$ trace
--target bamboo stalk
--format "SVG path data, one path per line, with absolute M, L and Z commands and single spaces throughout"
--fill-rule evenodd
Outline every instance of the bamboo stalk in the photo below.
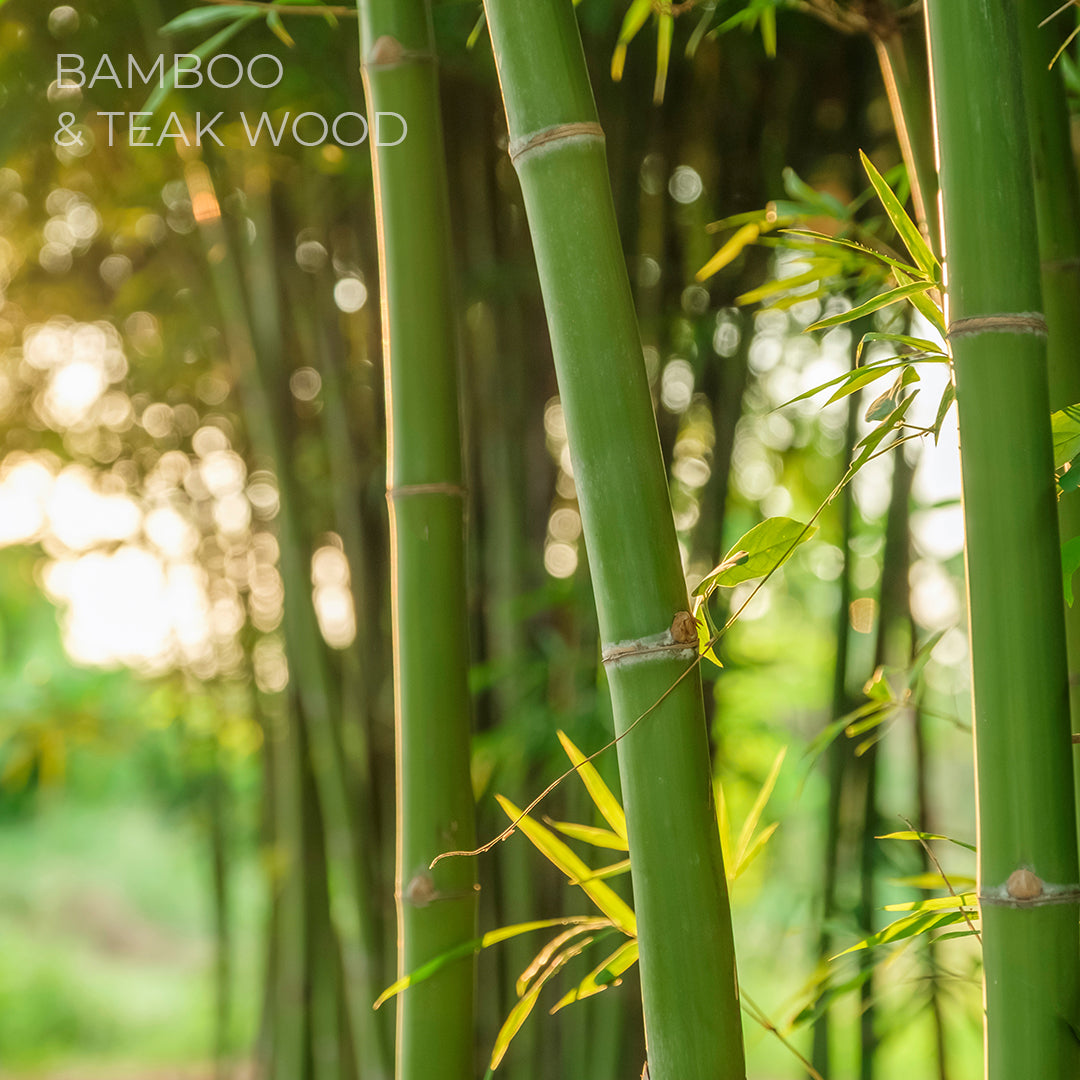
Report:
M 647 709 L 650 713 L 619 745 L 619 762 L 629 830 L 649 1070 L 652 1080 L 743 1080 L 745 1072 L 729 905 L 711 792 L 711 778 L 699 674 L 695 668 L 693 626 L 685 623 L 687 599 L 634 310 L 611 199 L 603 144 L 571 0 L 487 0 L 485 5 L 509 124 L 511 153 L 521 182 L 547 314 L 608 670 L 617 733 L 624 734 Z
M 402 975 L 474 936 L 477 915 L 476 872 L 468 859 L 445 860 L 428 869 L 440 852 L 475 846 L 474 809 L 469 770 L 470 715 L 463 508 L 464 497 L 458 413 L 457 350 L 451 271 L 449 211 L 430 8 L 427 0 L 359 0 L 362 66 L 371 131 L 379 112 L 395 112 L 407 118 L 409 136 L 397 146 L 373 146 L 387 401 L 388 473 L 396 724 L 398 829 L 396 879 L 399 936 L 398 965 Z M 464 959 L 398 998 L 396 1067 L 399 1080 L 471 1080 L 473 1073 L 474 962 Z
M 1051 58 L 1056 52 L 1066 20 L 1057 19 L 1043 29 L 1038 26 L 1046 12 L 1037 0 L 1019 0 L 1020 36 L 1031 147 L 1042 276 L 1042 291 L 1048 328 L 1048 354 L 1051 409 L 1057 410 L 1080 402 L 1080 365 L 1077 361 L 1077 348 L 1080 341 L 1080 189 L 1071 139 L 1069 112 L 1059 68 L 1047 69 Z M 1080 731 L 1080 603 L 1065 610 L 1073 731 Z M 1080 535 L 1080 498 L 1066 496 L 1059 502 L 1059 525 L 1063 541 Z
M 979 888 L 982 910 L 985 977 L 987 1075 L 992 1080 L 1029 1076 L 1057 1080 L 1080 1076 L 1080 1042 L 1075 1034 L 1080 993 L 1077 940 L 1078 875 L 1067 677 L 1046 369 L 1046 341 L 1039 332 L 1041 303 L 1033 189 L 1017 41 L 1016 7 L 954 0 L 929 0 L 928 8 L 948 284 L 948 313 L 959 408 L 973 676 L 979 831 Z

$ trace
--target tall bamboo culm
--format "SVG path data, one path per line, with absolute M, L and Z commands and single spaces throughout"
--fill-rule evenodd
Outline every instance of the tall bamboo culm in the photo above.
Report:
M 1036 224 L 1019 51 L 1017 5 L 965 0 L 929 0 L 928 7 L 948 291 L 947 310 L 959 408 L 973 678 L 978 809 L 979 882 L 985 972 L 986 1072 L 990 1080 L 1064 1080 L 1080 1075 L 1080 971 L 1077 926 L 1078 877 L 1064 628 Z
M 1080 402 L 1080 365 L 1077 361 L 1077 347 L 1080 340 L 1080 187 L 1072 146 L 1069 113 L 1059 67 L 1048 68 L 1068 21 L 1060 16 L 1045 27 L 1038 26 L 1047 13 L 1041 0 L 1019 0 L 1020 34 L 1038 224 L 1044 306 L 1048 327 L 1048 354 L 1051 409 L 1058 410 Z M 1073 731 L 1080 731 L 1080 603 L 1065 610 Z M 1059 519 L 1062 541 L 1080 536 L 1080 498 L 1074 494 L 1059 502 Z M 1074 755 L 1074 765 L 1080 753 L 1080 745 Z
M 618 753 L 630 843 L 649 1071 L 652 1080 L 744 1080 L 745 1069 L 729 905 L 716 824 L 699 672 L 691 670 L 696 642 L 680 560 L 632 299 L 611 198 L 604 147 L 571 0 L 486 0 L 485 6 L 508 119 L 511 155 L 520 178 L 547 315 L 582 517 L 617 731 L 625 734 L 638 717 L 648 714 L 619 744 Z
M 469 771 L 470 717 L 462 476 L 449 214 L 432 25 L 428 0 L 359 0 L 361 53 L 370 129 L 374 137 L 377 113 L 396 113 L 407 119 L 408 135 L 397 145 L 373 145 L 386 390 L 397 772 L 396 898 L 398 914 L 398 970 L 404 974 L 476 935 L 477 900 L 474 864 L 468 859 L 443 860 L 433 870 L 428 867 L 439 853 L 475 846 L 474 806 Z M 473 1080 L 474 963 L 463 959 L 398 998 L 396 1074 L 399 1080 Z

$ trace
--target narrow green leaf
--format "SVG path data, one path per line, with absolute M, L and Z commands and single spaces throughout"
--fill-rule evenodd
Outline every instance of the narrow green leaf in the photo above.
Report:
M 940 834 L 927 833 L 914 830 L 906 830 L 878 836 L 875 839 L 892 839 L 912 841 L 921 841 L 944 840 L 973 852 L 977 850 L 974 845 Z
M 865 153 L 860 150 L 860 156 L 865 170 L 875 191 L 896 231 L 915 262 L 932 281 L 941 282 L 941 267 L 916 226 L 908 216 L 893 191 L 879 173 Z
M 279 12 L 272 11 L 267 14 L 267 26 L 275 36 L 285 44 L 289 48 L 295 48 L 295 41 L 286 29 Z
M 695 280 L 702 282 L 715 274 L 721 269 L 734 261 L 746 246 L 755 242 L 761 233 L 758 224 L 747 224 L 740 227 L 735 233 L 695 274 Z
M 482 9 L 466 41 L 466 50 L 470 51 L 474 49 L 486 25 L 486 12 Z
M 708 612 L 707 600 L 706 596 L 694 596 L 693 601 L 692 612 L 694 616 L 698 638 L 698 648 L 699 654 L 719 668 L 724 667 L 717 656 L 711 643 L 716 636 L 717 631 Z
M 946 416 L 951 406 L 955 400 L 955 384 L 950 380 L 942 394 L 937 410 L 933 428 L 936 445 L 943 424 Z
M 623 851 L 628 850 L 627 841 L 612 831 L 598 827 L 566 822 L 560 822 L 545 818 L 547 824 L 561 833 L 571 838 L 599 847 Z
M 610 826 L 613 832 L 625 842 L 627 838 L 626 821 L 622 806 L 603 780 L 595 767 L 562 730 L 557 733 L 564 750 L 585 786 L 597 809 Z
M 545 983 L 559 971 L 571 959 L 582 952 L 592 941 L 592 937 L 586 937 L 568 948 L 557 956 L 524 996 L 517 1002 L 508 1015 L 495 1040 L 489 1067 L 493 1071 L 498 1068 L 510 1044 L 534 1008 L 539 994 Z
M 462 959 L 498 943 L 534 930 L 574 924 L 579 924 L 583 927 L 602 926 L 605 922 L 585 916 L 533 921 L 500 928 L 458 946 L 422 965 L 387 988 L 374 1003 L 373 1008 L 377 1009 L 388 1000 L 409 987 L 427 979 L 452 962 Z
M 924 293 L 916 293 L 910 297 L 910 301 L 915 309 L 932 325 L 943 338 L 947 336 L 947 329 L 945 325 L 943 311 L 937 302 L 931 297 L 931 291 Z M 899 269 L 894 269 L 893 275 L 899 285 L 904 286 L 913 283 L 913 279 Z
M 786 755 L 787 748 L 783 746 L 777 755 L 766 779 L 759 791 L 742 827 L 736 846 L 734 859 L 736 867 L 741 866 L 768 801 L 772 794 Z
M 959 875 L 950 877 L 947 881 L 942 874 L 936 871 L 932 871 L 910 876 L 889 879 L 890 884 L 902 887 L 939 890 L 950 886 L 962 888 L 974 887 L 976 883 L 974 878 Z
M 583 979 L 575 988 L 570 991 L 553 1006 L 549 1013 L 554 1014 L 568 1005 L 599 993 L 613 985 L 618 985 L 621 975 L 637 961 L 639 953 L 639 946 L 637 940 L 624 943 Z
M 705 596 L 718 586 L 730 587 L 745 581 L 764 576 L 783 564 L 800 545 L 810 539 L 816 531 L 816 526 L 802 523 L 786 517 L 777 516 L 765 520 L 750 530 L 739 540 L 721 563 L 702 580 L 694 591 L 694 596 Z M 733 565 L 730 560 L 740 552 L 746 552 L 747 558 Z
M 621 81 L 624 69 L 628 45 L 644 25 L 652 12 L 652 0 L 633 0 L 624 17 L 612 58 L 611 67 L 611 78 L 616 82 Z
M 729 883 L 737 880 L 748 868 L 765 847 L 779 826 L 779 823 L 772 823 L 760 832 L 749 845 L 734 869 L 728 875 Z
M 1052 413 L 1051 419 L 1054 453 L 1054 468 L 1060 470 L 1080 453 L 1080 403 Z
M 585 882 L 608 880 L 629 872 L 631 864 L 628 858 L 590 872 L 585 878 L 572 881 L 571 884 L 580 886 Z
M 896 920 L 883 930 L 848 948 L 830 959 L 834 959 L 857 951 L 911 938 L 928 932 L 939 927 L 954 924 L 970 918 L 969 913 L 958 911 L 931 911 L 929 912 L 916 912 Z
M 516 993 L 519 998 L 526 992 L 530 983 L 551 961 L 554 956 L 576 937 L 584 933 L 589 933 L 611 926 L 607 920 L 590 920 L 565 931 L 546 943 L 540 951 L 530 962 L 516 981 Z
M 613 924 L 629 936 L 636 936 L 636 920 L 632 909 L 608 886 L 600 881 L 585 881 L 591 870 L 584 862 L 550 831 L 527 815 L 523 817 L 517 807 L 502 795 L 496 795 L 497 799 L 505 812 L 512 821 L 520 820 L 518 826 L 538 849 L 571 880 L 582 881 L 581 888 Z
M 854 251 L 866 257 L 863 261 L 868 265 L 877 266 L 883 264 L 915 276 L 921 276 L 917 268 L 893 258 L 871 247 L 848 238 L 830 235 L 807 229 L 792 228 L 785 231 L 785 236 L 809 237 L 817 246 L 836 246 Z
M 1069 607 L 1073 606 L 1074 599 L 1073 582 L 1073 576 L 1080 565 L 1080 537 L 1074 537 L 1062 544 L 1062 565 L 1064 592 L 1065 598 Z
M 240 8 L 242 14 L 234 15 L 234 21 L 209 39 L 192 49 L 191 54 L 203 59 L 216 53 L 245 27 L 257 19 L 262 18 L 262 13 L 248 8 Z M 175 66 L 167 69 L 163 84 L 153 90 L 141 111 L 155 113 L 174 88 Z M 200 11 L 219 10 L 221 9 L 195 9 Z
M 869 342 L 885 341 L 908 346 L 917 352 L 926 354 L 925 358 L 920 355 L 919 360 L 935 358 L 939 361 L 948 362 L 948 357 L 942 352 L 942 346 L 927 339 L 902 334 L 879 332 L 866 333 L 859 347 L 860 354 L 863 346 Z
M 907 398 L 884 420 L 856 445 L 861 451 L 852 464 L 851 471 L 856 471 L 864 465 L 875 453 L 883 440 L 893 431 L 900 427 L 908 410 L 916 395 L 912 394 Z
M 845 384 L 832 394 L 825 404 L 829 405 L 859 391 L 865 387 L 905 366 L 903 363 L 883 363 L 876 365 L 856 369 L 847 375 Z
M 806 285 L 818 282 L 824 277 L 828 277 L 834 272 L 838 272 L 840 268 L 840 263 L 834 263 L 832 269 L 816 268 L 788 278 L 781 278 L 775 279 L 736 297 L 736 304 L 740 306 L 747 306 L 771 298 L 777 294 L 800 288 Z
M 759 25 L 764 49 L 766 56 L 773 60 L 776 56 L 777 42 L 776 11 L 774 7 L 767 7 L 761 13 Z
M 934 287 L 931 282 L 914 282 L 879 294 L 859 306 L 818 321 L 806 328 L 806 332 L 834 327 L 853 321 L 896 303 L 923 293 Z
M 668 12 L 659 11 L 657 15 L 657 58 L 653 97 L 653 102 L 658 105 L 663 103 L 671 54 L 674 29 L 674 17 Z
M 962 893 L 940 897 L 934 897 L 888 905 L 883 908 L 887 911 L 927 911 L 944 910 L 963 907 L 977 908 L 978 902 L 975 893 Z

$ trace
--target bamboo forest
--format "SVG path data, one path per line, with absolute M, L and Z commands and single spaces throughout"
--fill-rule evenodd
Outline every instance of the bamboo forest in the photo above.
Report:
M 1080 1076 L 1080 581 L 1080 0 L 0 0 L 0 1080 L 1078 1080 Z

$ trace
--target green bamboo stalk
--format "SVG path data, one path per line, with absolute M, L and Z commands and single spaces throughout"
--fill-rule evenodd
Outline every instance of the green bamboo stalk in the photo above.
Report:
M 928 12 L 948 277 L 948 314 L 959 407 L 973 676 L 979 831 L 979 888 L 982 910 L 985 977 L 987 1075 L 992 1080 L 1026 1076 L 1062 1080 L 1080 1075 L 1080 970 L 1077 945 L 1077 857 L 1066 661 L 1044 337 L 1039 331 L 1041 302 L 1033 188 L 1017 40 L 1016 5 L 990 5 L 974 0 L 928 0 Z
M 371 958 L 379 954 L 371 911 L 372 897 L 365 864 L 353 854 L 365 846 L 355 833 L 364 820 L 351 812 L 334 718 L 335 693 L 313 605 L 309 558 L 304 545 L 301 510 L 302 499 L 286 437 L 289 426 L 283 362 L 283 334 L 278 312 L 278 290 L 274 271 L 272 219 L 269 209 L 269 175 L 263 163 L 251 163 L 246 180 L 256 227 L 254 248 L 246 264 L 251 295 L 259 299 L 248 307 L 240 267 L 220 214 L 210 171 L 199 161 L 188 165 L 189 187 L 214 211 L 202 215 L 200 226 L 214 288 L 223 316 L 225 334 L 240 386 L 246 420 L 255 452 L 273 465 L 278 482 L 280 503 L 278 527 L 285 598 L 283 621 L 291 680 L 295 680 L 324 822 L 332 917 L 347 973 L 345 983 L 359 1071 L 374 1080 L 387 1075 L 381 1027 L 368 1005 L 378 993 L 372 981 Z
M 604 149 L 571 0 L 488 0 L 485 4 L 509 124 L 511 153 L 521 182 L 545 304 L 574 469 L 618 734 L 620 768 L 630 839 L 649 1070 L 652 1080 L 744 1080 L 745 1070 L 729 906 L 711 792 L 710 769 L 700 683 L 687 600 L 634 310 L 611 199 Z
M 477 916 L 476 875 L 470 860 L 450 859 L 428 867 L 443 851 L 474 847 L 474 808 L 469 769 L 470 716 L 462 474 L 458 410 L 456 330 L 451 282 L 449 209 L 429 0 L 359 0 L 362 67 L 371 131 L 379 112 L 396 112 L 408 120 L 408 136 L 397 146 L 373 146 L 387 398 L 388 477 L 396 714 L 398 964 L 401 975 L 474 936 Z M 469 1080 L 473 1075 L 474 963 L 464 959 L 398 998 L 396 1067 L 399 1080 Z
M 1036 0 L 1018 0 L 1020 37 L 1031 148 L 1042 277 L 1042 291 L 1048 330 L 1048 354 L 1051 409 L 1057 410 L 1080 402 L 1080 365 L 1077 361 L 1077 346 L 1080 341 L 1080 187 L 1072 147 L 1069 113 L 1059 68 L 1047 69 L 1058 47 L 1067 20 L 1060 18 L 1040 30 L 1038 24 L 1047 13 L 1046 5 Z M 1080 731 L 1080 603 L 1065 610 L 1073 731 Z M 1080 535 L 1080 497 L 1064 497 L 1059 504 L 1059 525 L 1063 541 Z M 1076 769 L 1076 782 L 1080 786 L 1080 769 Z
M 830 925 L 836 913 L 838 884 L 843 860 L 841 837 L 841 805 L 845 782 L 849 782 L 854 748 L 846 738 L 837 738 L 829 746 L 827 754 L 828 799 L 826 804 L 822 896 L 822 913 L 818 936 L 817 959 L 819 967 L 825 967 L 835 951 Z M 848 667 L 851 631 L 850 608 L 852 589 L 852 563 L 851 542 L 853 534 L 854 494 L 850 484 L 844 487 L 839 496 L 842 566 L 839 582 L 839 599 L 835 631 L 836 642 L 830 723 L 835 722 L 850 711 L 850 694 L 848 690 Z M 830 1049 L 831 1012 L 827 1007 L 814 1024 L 811 1059 L 814 1068 L 827 1080 L 831 1072 Z M 845 449 L 842 468 L 846 471 L 856 439 L 860 393 L 849 395 L 845 428 Z M 850 363 L 856 362 L 853 351 Z

